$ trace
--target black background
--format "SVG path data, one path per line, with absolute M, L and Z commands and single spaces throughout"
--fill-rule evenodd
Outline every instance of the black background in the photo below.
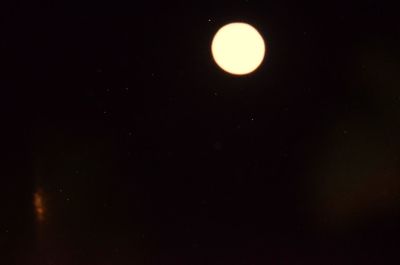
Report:
M 1 64 L 2 122 L 4 164 L 1 183 L 0 264 L 114 264 L 387 264 L 395 259 L 398 249 L 400 197 L 400 134 L 399 23 L 395 6 L 379 1 L 347 2 L 248 1 L 81 2 L 13 2 L 2 6 Z M 216 66 L 210 53 L 211 38 L 222 25 L 240 20 L 254 25 L 266 39 L 268 51 L 263 65 L 252 75 L 241 77 L 229 76 Z M 36 220 L 32 200 L 38 190 L 45 200 L 45 221 Z

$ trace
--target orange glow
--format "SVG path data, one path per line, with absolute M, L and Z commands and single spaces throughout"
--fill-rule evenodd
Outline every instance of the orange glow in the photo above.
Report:
M 43 191 L 40 189 L 38 189 L 34 194 L 33 201 L 36 217 L 38 222 L 43 222 L 45 219 L 45 208 L 43 196 Z

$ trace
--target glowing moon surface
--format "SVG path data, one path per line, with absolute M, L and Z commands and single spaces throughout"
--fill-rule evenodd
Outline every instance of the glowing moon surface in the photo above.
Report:
M 259 32 L 251 25 L 244 23 L 232 23 L 224 26 L 217 32 L 213 39 L 211 48 L 213 57 L 218 66 L 228 73 L 236 75 L 246 75 L 256 70 L 260 66 L 264 59 L 266 51 L 265 41 Z

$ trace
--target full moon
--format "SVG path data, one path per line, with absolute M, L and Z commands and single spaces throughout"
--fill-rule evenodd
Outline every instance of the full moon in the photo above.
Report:
M 213 39 L 211 48 L 213 57 L 217 65 L 225 71 L 234 75 L 244 75 L 252 73 L 260 66 L 264 59 L 266 51 L 266 46 L 263 38 L 259 32 L 252 26 L 246 23 L 231 23 L 222 27 L 215 35 Z

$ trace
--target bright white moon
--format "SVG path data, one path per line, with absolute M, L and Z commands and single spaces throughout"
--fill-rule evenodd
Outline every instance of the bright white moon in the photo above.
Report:
M 244 23 L 232 23 L 224 26 L 216 33 L 212 42 L 212 54 L 214 59 L 218 66 L 228 73 L 236 75 L 246 75 L 256 70 L 261 64 L 264 58 L 266 52 L 266 48 L 264 40 L 260 33 L 255 28 L 248 24 Z

